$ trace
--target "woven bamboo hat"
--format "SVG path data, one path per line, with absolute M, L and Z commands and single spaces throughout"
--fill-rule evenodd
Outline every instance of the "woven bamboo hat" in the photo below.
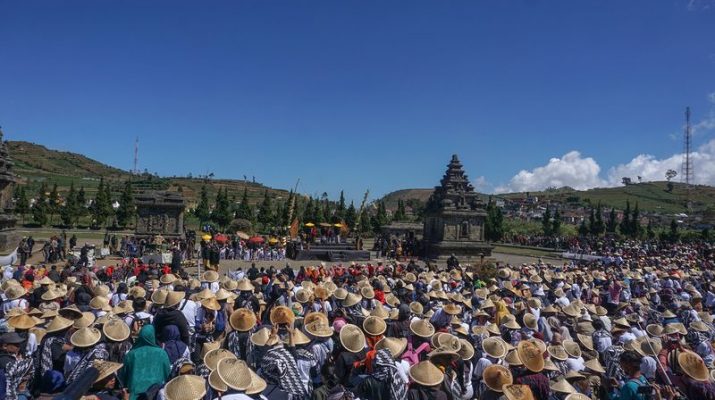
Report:
M 57 332 L 69 328 L 73 325 L 73 321 L 65 318 L 61 316 L 56 316 L 46 327 L 46 332 L 49 333 Z
M 218 363 L 223 359 L 227 358 L 231 358 L 236 359 L 236 356 L 231 352 L 225 349 L 218 348 L 220 349 L 215 349 L 210 351 L 206 353 L 203 359 L 204 363 L 208 369 L 212 371 L 216 370 Z
M 594 348 L 592 336 L 580 334 L 577 334 L 577 338 L 579 342 L 586 349 L 590 351 L 594 351 Z
M 250 369 L 244 361 L 233 358 L 224 358 L 219 361 L 216 369 L 220 378 L 229 388 L 240 391 L 244 391 L 251 385 L 251 380 Z
M 221 306 L 216 299 L 217 298 L 208 298 L 210 299 L 205 299 L 201 301 L 201 305 L 205 308 L 210 310 L 217 311 L 221 310 Z
M 463 361 L 467 361 L 472 359 L 474 357 L 475 351 L 473 345 L 468 341 L 464 339 L 459 339 L 459 340 L 461 344 L 460 350 L 458 352 Z
M 573 393 L 566 396 L 565 400 L 591 400 L 591 398 L 583 394 L 579 393 Z
M 329 324 L 329 320 L 325 314 L 318 312 L 314 312 L 308 314 L 304 319 L 304 328 L 306 332 L 312 336 L 316 337 L 323 338 L 331 337 L 334 332 L 333 327 Z
M 517 350 L 519 358 L 524 364 L 526 368 L 533 372 L 541 372 L 544 367 L 544 361 L 543 354 L 537 345 L 533 343 L 526 341 L 520 341 L 517 347 Z
M 443 311 L 446 313 L 450 315 L 456 315 L 460 314 L 461 310 L 461 308 L 455 304 L 449 303 L 443 307 Z
M 565 379 L 560 379 L 554 383 L 553 382 L 550 386 L 552 391 L 567 394 L 572 394 L 577 392 L 575 388 Z
M 683 350 L 677 356 L 679 366 L 689 377 L 697 381 L 705 382 L 709 380 L 710 376 L 709 372 L 702 358 L 697 354 L 691 351 Z
M 482 347 L 485 353 L 493 358 L 500 359 L 504 358 L 507 353 L 507 347 L 505 341 L 500 337 L 490 337 L 482 341 Z
M 513 350 L 509 351 L 504 359 L 510 367 L 515 366 L 523 366 L 523 363 L 519 358 L 518 354 L 516 350 Z
M 94 360 L 92 366 L 97 369 L 99 373 L 97 378 L 95 379 L 94 383 L 99 382 L 114 374 L 122 368 L 124 364 L 102 360 Z
M 385 306 L 379 305 L 373 309 L 370 313 L 371 316 L 374 316 L 380 318 L 384 320 L 390 318 L 390 312 L 386 310 Z
M 82 312 L 82 317 L 74 321 L 74 325 L 73 323 L 74 328 L 79 329 L 85 328 L 90 326 L 94 323 L 96 318 L 94 314 L 90 312 Z
M 185 293 L 180 291 L 171 291 L 167 293 L 165 300 L 163 304 L 166 307 L 172 307 L 178 305 L 185 297 Z
M 564 361 L 568 359 L 568 354 L 563 346 L 559 345 L 550 345 L 547 349 L 549 355 L 553 358 L 560 361 Z
M 96 344 L 100 341 L 101 337 L 101 333 L 98 329 L 90 327 L 86 327 L 78 330 L 71 336 L 70 341 L 74 346 L 83 348 L 92 346 Z
M 523 322 L 526 327 L 530 329 L 535 331 L 538 330 L 538 326 L 536 316 L 530 313 L 525 313 L 523 318 Z
M 345 300 L 348 294 L 348 291 L 344 288 L 338 288 L 333 292 L 333 296 L 338 300 Z
M 433 325 L 426 319 L 422 319 L 418 320 L 410 322 L 410 331 L 414 334 L 420 337 L 425 338 L 430 338 L 435 333 L 435 329 Z
M 277 306 L 271 311 L 270 316 L 270 320 L 274 325 L 283 324 L 287 324 L 292 325 L 295 319 L 295 315 L 288 307 L 282 306 Z
M 219 278 L 219 274 L 217 272 L 210 270 L 208 270 L 203 273 L 201 277 L 201 281 L 204 282 L 210 282 L 208 283 L 218 282 Z
M 51 301 L 58 298 L 62 297 L 61 293 L 57 290 L 55 288 L 51 288 L 46 291 L 46 292 L 42 294 L 41 299 L 45 301 Z
M 112 310 L 113 313 L 118 315 L 125 314 L 133 312 L 133 302 L 130 300 L 126 300 L 119 302 Z
M 511 384 L 509 385 L 505 385 L 502 389 L 505 396 L 507 400 L 534 400 L 534 396 L 529 386 L 525 385 L 515 384 Z
M 110 288 L 106 285 L 102 284 L 97 286 L 96 286 L 93 291 L 93 292 L 95 296 L 108 297 L 111 292 Z
M 311 339 L 302 332 L 302 331 L 298 329 L 294 329 L 292 335 L 292 339 L 294 347 L 295 346 L 305 345 L 310 343 Z M 285 340 L 284 343 L 288 343 Z
M 384 320 L 381 318 L 373 316 L 369 316 L 364 320 L 362 325 L 364 330 L 366 334 L 373 336 L 378 336 L 383 334 L 386 330 L 387 326 Z
M 129 296 L 135 299 L 138 298 L 145 298 L 146 296 L 146 291 L 143 287 L 139 286 L 133 286 L 129 291 Z
M 305 304 L 311 302 L 313 296 L 310 290 L 301 288 L 303 289 L 299 289 L 295 295 L 296 300 L 298 303 Z
M 202 377 L 194 375 L 180 375 L 168 382 L 165 386 L 165 395 L 168 400 L 201 400 L 206 394 L 205 380 Z
M 411 302 L 409 305 L 410 312 L 418 316 L 422 315 L 424 311 L 424 308 L 422 304 L 418 302 Z
M 360 289 L 360 293 L 362 297 L 369 300 L 374 299 L 375 294 L 373 289 L 369 286 L 365 286 Z
M 174 283 L 177 279 L 177 277 L 173 274 L 165 274 L 161 276 L 160 281 L 163 284 L 170 284 Z
M 513 384 L 513 376 L 508 368 L 498 364 L 494 364 L 489 366 L 483 371 L 482 378 L 486 386 L 490 389 L 497 392 L 501 392 L 504 385 Z
M 8 319 L 8 325 L 16 329 L 25 330 L 29 329 L 37 325 L 33 318 L 26 314 L 21 315 L 12 317 Z
M 585 362 L 585 368 L 589 370 L 598 373 L 603 374 L 606 372 L 605 370 L 597 358 L 595 358 Z
M 347 324 L 341 328 L 339 336 L 342 346 L 347 350 L 352 353 L 358 353 L 364 349 L 366 345 L 366 340 L 365 336 L 360 328 L 355 325 L 351 324 Z
M 163 305 L 165 302 L 168 295 L 169 291 L 165 289 L 161 289 L 153 292 L 151 296 L 151 300 L 153 304 L 158 305 Z
M 200 302 L 200 301 L 205 299 L 214 298 L 215 296 L 213 292 L 208 288 L 205 288 L 199 292 L 192 295 L 193 299 Z
M 111 311 L 110 301 L 107 297 L 101 296 L 96 296 L 90 301 L 89 305 L 91 309 L 96 310 L 107 311 Z
M 102 330 L 105 336 L 109 339 L 116 342 L 121 342 L 129 338 L 130 334 L 130 328 L 122 319 L 115 316 L 113 316 L 102 326 Z
M 396 359 L 402 355 L 405 350 L 407 346 L 407 338 L 401 338 L 385 337 L 376 343 L 375 349 L 378 350 L 385 348 L 389 350 L 392 356 Z
M 239 280 L 237 285 L 237 289 L 240 291 L 249 291 L 253 292 L 255 288 L 247 278 L 242 278 L 244 279 Z
M 255 332 L 250 336 L 250 340 L 254 345 L 259 346 L 265 346 L 270 336 L 270 329 L 265 327 L 260 329 Z
M 436 386 L 442 383 L 444 379 L 444 373 L 430 361 L 422 361 L 412 366 L 409 371 L 409 375 L 414 382 L 427 387 Z
M 267 387 L 266 381 L 256 374 L 253 370 L 249 369 L 251 380 L 250 384 L 245 390 L 246 395 L 255 395 L 263 392 Z
M 208 381 L 210 386 L 215 390 L 219 392 L 224 392 L 228 391 L 228 386 L 221 379 L 218 374 L 218 370 L 213 370 L 209 375 Z
M 26 291 L 24 287 L 23 286 L 15 285 L 10 285 L 5 291 L 5 296 L 6 296 L 8 300 L 14 300 L 19 298 L 25 295 Z
M 256 316 L 254 312 L 245 308 L 240 308 L 235 311 L 230 315 L 229 319 L 229 323 L 232 328 L 237 331 L 241 332 L 245 332 L 249 331 L 254 328 L 257 322 Z
M 634 350 L 643 356 L 657 357 L 662 349 L 662 344 L 660 339 L 651 339 L 644 337 L 636 340 L 637 341 L 633 345 Z
M 346 307 L 351 307 L 359 303 L 362 299 L 363 298 L 359 295 L 354 293 L 348 293 L 344 301 L 343 300 L 343 305 Z
M 565 350 L 568 356 L 575 358 L 579 358 L 582 356 L 582 352 L 580 348 L 579 344 L 572 340 L 564 340 L 562 343 L 563 347 Z

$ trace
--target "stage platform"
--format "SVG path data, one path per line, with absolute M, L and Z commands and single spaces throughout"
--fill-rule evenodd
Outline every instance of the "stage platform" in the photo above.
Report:
M 295 251 L 295 255 L 293 259 L 299 261 L 314 260 L 318 261 L 335 262 L 365 261 L 370 260 L 370 252 L 365 250 L 355 250 L 354 244 L 344 243 L 339 244 L 327 244 L 311 245 L 310 249 L 298 250 Z

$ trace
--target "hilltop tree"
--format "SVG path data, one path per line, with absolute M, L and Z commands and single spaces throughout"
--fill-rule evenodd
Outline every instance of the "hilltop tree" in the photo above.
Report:
M 92 208 L 92 215 L 95 226 L 101 227 L 105 225 L 112 212 L 110 191 L 109 188 L 109 184 L 105 185 L 103 178 L 101 178 Z
M 551 220 L 551 214 L 550 207 L 547 205 L 546 209 L 542 217 L 542 231 L 544 235 L 548 237 L 553 235 L 552 234 L 552 228 L 553 228 Z
M 225 229 L 232 220 L 233 216 L 231 210 L 228 197 L 228 189 L 226 188 L 223 190 L 219 189 L 216 196 L 215 206 L 211 213 L 210 217 L 211 221 L 215 223 L 222 228 Z
M 41 226 L 46 225 L 48 221 L 47 212 L 48 212 L 47 207 L 47 197 L 46 195 L 47 187 L 44 182 L 39 189 L 38 196 L 32 208 L 33 220 L 35 223 Z
M 120 197 L 119 203 L 119 207 L 117 210 L 117 222 L 120 227 L 125 227 L 129 225 L 133 219 L 136 214 L 136 207 L 134 202 L 134 198 L 132 185 L 131 180 L 127 180 L 123 191 Z
M 676 220 L 672 218 L 670 226 L 669 239 L 673 242 L 674 242 L 678 241 L 680 234 L 678 230 L 678 225 Z
M 346 205 L 343 189 L 342 191 L 341 189 L 339 201 L 334 215 L 336 218 L 336 222 L 342 221 L 345 219 Z
M 312 196 L 310 196 L 307 203 L 306 204 L 305 209 L 303 215 L 303 219 L 304 223 L 316 223 L 316 217 L 314 213 L 315 208 L 314 207 L 314 202 Z
M 484 230 L 485 230 L 485 239 L 492 242 L 501 240 L 504 234 L 503 219 L 503 215 L 500 208 L 497 207 L 490 196 L 486 209 L 487 213 Z
M 407 219 L 406 211 L 404 201 L 400 199 L 398 199 L 398 201 L 397 208 L 393 217 L 394 221 L 403 221 Z
M 199 203 L 194 211 L 194 215 L 198 218 L 200 223 L 204 224 L 203 223 L 209 220 L 211 215 L 210 211 L 208 195 L 208 190 L 206 186 L 207 185 L 203 185 L 201 189 Z
M 615 234 L 617 229 L 618 224 L 616 216 L 615 208 L 612 208 L 610 212 L 608 221 L 606 227 L 606 231 L 611 234 Z
M 48 201 L 48 208 L 50 223 L 51 225 L 53 222 L 55 214 L 59 213 L 60 209 L 60 197 L 58 191 L 58 187 L 56 183 L 55 183 L 50 193 Z
M 596 225 L 596 234 L 601 236 L 604 232 L 606 228 L 605 224 L 603 220 L 603 212 L 602 207 L 600 201 L 597 206 L 596 213 L 596 221 L 595 219 Z
M 15 211 L 21 218 L 24 225 L 25 219 L 25 214 L 29 213 L 30 209 L 29 201 L 26 194 L 25 187 L 17 185 L 15 192 Z
M 258 212 L 258 222 L 263 225 L 264 229 L 270 226 L 274 221 L 274 217 L 272 207 L 271 200 L 266 189 L 264 193 L 264 197 L 262 202 L 259 207 Z
M 595 214 L 595 210 L 592 206 L 590 209 L 589 222 L 589 233 L 594 236 L 598 235 L 597 228 L 597 226 Z
M 627 199 L 627 203 L 626 208 L 623 214 L 623 217 L 620 223 L 619 230 L 620 228 L 620 233 L 625 236 L 630 236 L 631 232 L 631 228 L 632 226 L 630 220 L 631 209 L 630 207 L 630 203 Z
M 244 187 L 244 192 L 236 213 L 236 218 L 243 219 L 254 222 L 254 217 L 253 210 L 250 204 L 248 198 L 247 189 L 248 188 Z

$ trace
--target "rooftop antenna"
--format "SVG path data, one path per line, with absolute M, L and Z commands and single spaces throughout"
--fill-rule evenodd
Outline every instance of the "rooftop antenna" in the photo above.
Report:
M 134 155 L 133 170 L 133 174 L 137 175 L 139 174 L 138 165 L 138 153 L 139 145 L 138 138 L 137 136 L 135 140 L 134 151 Z
M 692 208 L 691 195 L 692 184 L 694 184 L 694 169 L 692 157 L 692 134 L 690 120 L 690 107 L 686 107 L 685 115 L 686 119 L 684 138 L 684 147 L 683 160 L 681 168 L 681 182 L 686 183 L 686 206 L 689 210 Z

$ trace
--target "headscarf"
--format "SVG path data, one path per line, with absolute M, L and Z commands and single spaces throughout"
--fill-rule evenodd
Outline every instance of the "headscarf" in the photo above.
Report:
M 156 342 L 155 329 L 153 325 L 144 325 L 141 329 L 133 347 L 132 346 L 132 350 L 147 346 L 155 347 L 159 347 Z
M 180 333 L 178 327 L 175 325 L 167 325 L 163 327 L 162 334 L 162 338 L 164 338 L 163 346 L 172 364 L 177 360 L 183 356 L 187 348 L 186 344 L 180 340 Z
M 644 356 L 641 361 L 640 368 L 641 373 L 649 380 L 655 379 L 656 372 L 657 368 L 657 363 L 655 359 L 648 356 Z
M 501 300 L 495 302 L 496 313 L 495 316 L 495 323 L 496 325 L 500 325 L 503 318 L 508 315 L 510 314 L 507 308 L 507 306 L 505 302 Z

